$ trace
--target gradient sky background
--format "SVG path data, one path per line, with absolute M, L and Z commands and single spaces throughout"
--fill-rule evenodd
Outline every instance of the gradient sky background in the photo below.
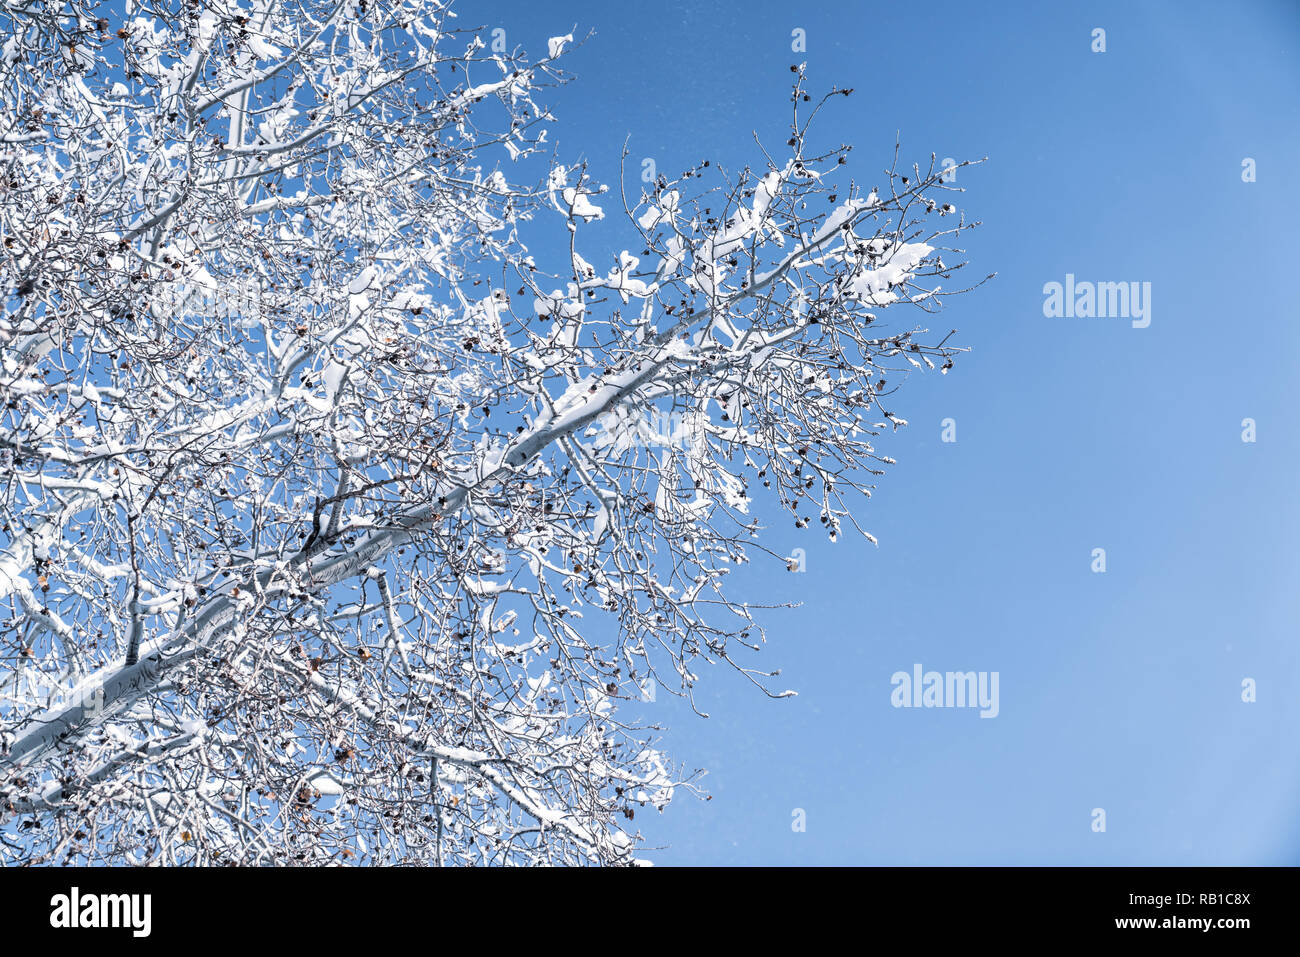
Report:
M 663 693 L 641 713 L 670 726 L 664 741 L 675 759 L 708 769 L 709 803 L 683 796 L 662 815 L 637 815 L 658 864 L 1300 864 L 1298 512 L 1300 377 L 1296 376 L 1300 3 L 1095 3 L 608 3 L 459 3 L 461 25 L 500 26 L 536 58 L 554 34 L 596 32 L 565 61 L 577 80 L 542 96 L 560 121 L 550 132 L 561 162 L 587 159 L 596 178 L 616 184 L 621 146 L 629 133 L 633 173 L 646 155 L 673 174 L 706 157 L 733 167 L 762 164 L 750 131 L 776 146 L 787 136 L 789 64 L 807 60 L 811 90 L 855 86 L 822 123 L 822 136 L 852 142 L 860 182 L 881 181 L 899 130 L 906 162 L 989 156 L 988 164 L 959 174 L 964 210 L 987 225 L 964 236 L 973 275 L 1000 274 L 930 324 L 972 348 L 948 376 L 913 374 L 892 407 L 912 424 L 879 446 L 897 459 L 862 514 L 881 544 L 798 533 L 761 498 L 755 513 L 771 521 L 770 544 L 808 549 L 806 574 L 753 566 L 733 583 L 733 596 L 804 602 L 802 609 L 766 614 L 770 643 L 758 664 L 784 669 L 776 685 L 798 689 L 799 698 L 773 702 L 722 668 L 705 673 L 698 699 L 707 721 Z M 928 669 L 999 671 L 1001 715 L 890 707 L 890 675 L 920 662 Z M 1152 325 L 1136 330 L 1124 319 L 1045 319 L 1043 283 L 1077 279 L 1152 283 Z M 585 234 L 584 254 L 613 252 L 637 240 L 609 219 Z M 940 442 L 943 418 L 957 420 L 957 443 Z M 1107 573 L 1091 572 L 1093 548 L 1107 549 Z M 792 29 L 806 30 L 807 54 L 791 53 Z M 1258 702 L 1241 702 L 1244 677 L 1258 681 Z M 1242 158 L 1256 159 L 1258 182 L 1241 181 Z M 1258 442 L 1242 442 L 1242 418 L 1257 420 Z M 1107 52 L 1091 52 L 1093 27 L 1106 29 Z M 1093 807 L 1107 810 L 1106 833 L 1091 830 Z M 793 809 L 807 812 L 806 832 L 791 831 Z

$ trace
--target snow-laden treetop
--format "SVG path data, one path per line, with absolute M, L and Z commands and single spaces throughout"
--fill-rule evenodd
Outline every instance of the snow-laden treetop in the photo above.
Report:
M 763 638 L 753 605 L 723 592 L 728 571 L 756 557 L 787 563 L 761 545 L 755 504 L 837 539 L 887 459 L 874 445 L 880 430 L 900 427 L 891 392 L 909 369 L 949 369 L 958 350 L 917 323 L 940 306 L 966 223 L 941 169 L 891 166 L 867 189 L 847 178 L 848 147 L 814 148 L 810 122 L 848 90 L 813 97 L 795 66 L 789 141 L 691 162 L 681 175 L 609 188 L 545 152 L 550 116 L 538 99 L 574 37 L 557 35 L 533 64 L 434 0 L 166 0 L 105 4 L 4 0 L 0 13 L 0 404 L 0 862 L 419 863 L 632 862 L 638 810 L 660 807 L 695 778 L 673 769 L 635 718 L 654 691 L 691 695 L 700 661 L 728 662 L 773 696 L 785 693 L 744 660 Z M 590 249 L 588 224 L 620 227 L 616 248 Z

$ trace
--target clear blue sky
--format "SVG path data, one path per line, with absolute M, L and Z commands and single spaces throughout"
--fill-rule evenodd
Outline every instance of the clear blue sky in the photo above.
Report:
M 856 143 L 855 162 L 867 178 L 884 166 L 900 130 L 906 159 L 989 157 L 989 164 L 961 174 L 964 209 L 987 224 L 968 236 L 972 272 L 1000 274 L 978 293 L 954 299 L 933 328 L 954 328 L 971 351 L 948 376 L 913 375 L 895 409 L 912 423 L 882 446 L 898 460 L 863 515 L 881 543 L 801 537 L 760 503 L 775 543 L 808 548 L 806 574 L 758 568 L 734 583 L 752 598 L 803 601 L 802 609 L 769 614 L 766 661 L 800 697 L 772 702 L 719 668 L 706 676 L 700 698 L 707 722 L 664 694 L 642 712 L 671 726 L 665 741 L 676 758 L 709 768 L 710 803 L 683 797 L 662 814 L 637 815 L 660 864 L 1299 864 L 1300 603 L 1296 480 L 1300 454 L 1297 307 L 1300 3 L 944 3 L 460 3 L 462 25 L 499 26 L 537 57 L 553 34 L 596 32 L 567 58 L 577 81 L 544 96 L 561 122 L 551 132 L 562 162 L 586 157 L 598 178 L 615 183 L 622 141 L 671 172 L 708 157 L 736 166 L 758 162 L 750 130 L 778 144 L 788 119 L 789 64 L 806 59 L 813 87 L 855 86 L 821 132 Z M 920 662 L 928 669 L 1000 672 L 1000 716 L 984 721 L 972 710 L 891 708 L 890 675 Z M 1151 282 L 1151 326 L 1138 330 L 1122 319 L 1045 319 L 1042 286 L 1070 273 L 1082 280 Z M 790 52 L 792 29 L 806 30 L 807 54 Z M 940 442 L 943 418 L 957 420 L 957 442 Z M 1106 548 L 1107 572 L 1092 573 L 1092 549 Z M 1091 52 L 1093 28 L 1106 29 L 1106 53 Z M 1244 417 L 1257 420 L 1257 442 L 1241 441 Z M 1242 182 L 1243 158 L 1256 160 L 1258 182 Z M 1094 807 L 1107 810 L 1106 833 L 1091 830 Z M 1258 701 L 1240 700 L 1245 677 L 1257 681 Z M 807 812 L 806 832 L 791 831 L 793 809 Z

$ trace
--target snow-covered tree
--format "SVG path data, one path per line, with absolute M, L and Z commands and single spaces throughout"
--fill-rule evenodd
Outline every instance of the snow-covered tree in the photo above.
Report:
M 648 184 L 631 174 L 613 191 L 543 153 L 550 117 L 537 92 L 560 79 L 566 36 L 532 64 L 435 0 L 0 0 L 0 285 L 0 863 L 633 863 L 640 837 L 634 815 L 695 786 L 626 715 L 648 686 L 690 696 L 702 662 L 725 662 L 777 696 L 746 656 L 764 639 L 752 605 L 723 591 L 727 572 L 750 560 L 789 561 L 761 545 L 750 502 L 764 498 L 798 526 L 838 538 L 884 463 L 876 435 L 901 425 L 891 393 L 911 367 L 949 369 L 957 350 L 888 307 L 940 308 L 940 282 L 960 266 L 952 240 L 968 226 L 942 169 L 890 166 L 873 189 L 847 180 L 847 146 L 815 149 L 809 123 L 848 89 L 814 96 L 794 68 L 789 141 L 737 168 L 714 158 Z M 627 248 L 589 249 L 584 225 L 618 212 Z

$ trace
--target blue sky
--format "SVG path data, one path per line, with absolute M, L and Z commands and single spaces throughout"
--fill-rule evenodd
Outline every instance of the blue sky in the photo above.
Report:
M 761 502 L 773 545 L 807 548 L 806 573 L 756 567 L 736 579 L 733 594 L 804 603 L 801 609 L 768 614 L 765 660 L 800 697 L 772 702 L 721 668 L 705 676 L 699 699 L 706 721 L 666 694 L 642 706 L 645 717 L 667 723 L 666 746 L 678 760 L 708 768 L 709 803 L 682 797 L 662 815 L 637 815 L 658 864 L 1300 864 L 1298 575 L 1295 479 L 1300 450 L 1295 283 L 1300 4 L 1256 2 L 1219 8 L 1205 3 L 792 4 L 567 2 L 459 4 L 462 25 L 504 26 L 509 40 L 540 56 L 550 35 L 596 32 L 566 57 L 576 81 L 543 96 L 560 121 L 550 132 L 561 162 L 587 159 L 596 178 L 616 183 L 621 145 L 673 172 L 706 158 L 734 166 L 760 162 L 750 131 L 779 144 L 788 120 L 789 64 L 807 61 L 812 88 L 855 87 L 822 124 L 823 137 L 855 143 L 855 172 L 868 183 L 889 161 L 897 130 L 906 161 L 989 156 L 988 164 L 959 173 L 963 209 L 986 224 L 965 238 L 973 275 L 999 275 L 931 323 L 972 349 L 949 375 L 912 375 L 894 409 L 912 424 L 881 445 L 897 461 L 862 514 L 881 544 L 799 536 Z M 999 672 L 1000 715 L 987 721 L 970 709 L 894 709 L 890 676 L 918 662 L 927 669 Z M 1125 319 L 1044 318 L 1043 285 L 1071 273 L 1079 280 L 1151 283 L 1151 326 L 1137 330 Z M 606 236 L 617 253 L 621 225 L 606 221 L 588 235 Z M 957 442 L 941 442 L 941 420 L 955 419 Z M 806 31 L 807 53 L 791 53 L 793 29 Z M 1242 679 L 1256 680 L 1258 701 L 1242 702 Z M 1106 573 L 1092 572 L 1093 548 L 1106 549 Z M 1256 420 L 1257 442 L 1241 441 L 1245 417 Z M 1257 182 L 1242 182 L 1244 158 L 1256 160 Z M 1106 809 L 1106 832 L 1093 832 L 1093 808 Z M 1106 52 L 1091 51 L 1096 27 L 1106 30 Z M 791 830 L 794 809 L 806 812 L 806 831 Z

